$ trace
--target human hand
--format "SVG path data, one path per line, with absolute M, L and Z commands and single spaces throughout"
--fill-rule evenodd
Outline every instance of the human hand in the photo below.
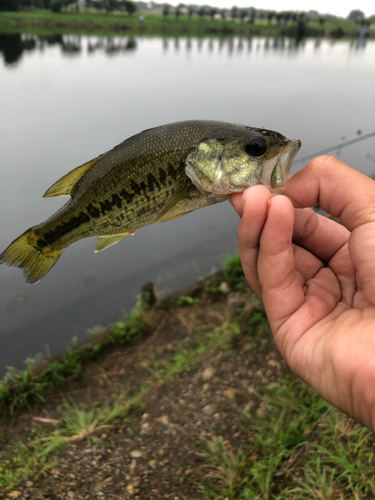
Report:
M 251 287 L 262 299 L 277 346 L 291 369 L 329 402 L 375 432 L 375 181 L 352 169 L 334 157 L 322 156 L 313 160 L 287 182 L 286 195 L 273 195 L 263 186 L 254 186 L 241 193 L 232 195 L 231 201 L 241 218 L 238 232 L 239 250 L 245 276 Z M 336 217 L 340 217 L 342 225 L 316 213 L 308 207 L 317 206 Z

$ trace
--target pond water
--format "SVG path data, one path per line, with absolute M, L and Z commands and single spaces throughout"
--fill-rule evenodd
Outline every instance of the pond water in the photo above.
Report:
M 375 42 L 351 40 L 303 40 L 254 38 L 217 38 L 105 37 L 62 35 L 44 38 L 28 35 L 0 35 L 2 62 L 0 66 L 1 133 L 0 158 L 0 251 L 27 228 L 44 220 L 67 200 L 63 199 L 40 199 L 46 189 L 69 170 L 108 150 L 126 138 L 147 128 L 170 122 L 191 119 L 216 119 L 277 130 L 291 139 L 301 139 L 302 147 L 297 159 L 375 130 Z M 0 373 L 8 364 L 22 369 L 24 359 L 48 348 L 53 355 L 66 348 L 74 335 L 83 340 L 89 328 L 114 322 L 133 306 L 141 285 L 148 280 L 154 281 L 164 296 L 190 284 L 220 265 L 224 256 L 236 251 L 238 217 L 228 202 L 195 212 L 175 221 L 145 228 L 102 253 L 94 254 L 96 238 L 82 240 L 69 247 L 53 270 L 38 285 L 26 285 L 20 270 L 0 266 Z M 375 142 L 373 138 L 331 153 L 368 175 L 375 170 Z M 292 172 L 303 165 L 296 162 Z

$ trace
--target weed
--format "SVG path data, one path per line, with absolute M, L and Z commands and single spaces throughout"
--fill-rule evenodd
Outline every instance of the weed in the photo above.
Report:
M 177 307 L 183 307 L 196 304 L 200 302 L 202 300 L 199 298 L 194 298 L 187 296 L 180 296 L 177 301 Z
M 223 273 L 224 279 L 227 283 L 231 291 L 241 291 L 245 286 L 247 282 L 243 272 L 241 261 L 239 255 L 235 255 L 233 256 L 229 256 L 224 259 L 224 266 Z
M 139 303 L 124 321 L 118 322 L 110 329 L 107 337 L 100 343 L 94 343 L 86 348 L 76 346 L 67 350 L 61 362 L 50 363 L 41 373 L 35 374 L 31 368 L 19 374 L 15 369 L 10 368 L 0 386 L 0 411 L 4 414 L 8 413 L 12 414 L 15 410 L 27 408 L 34 402 L 44 402 L 44 394 L 47 389 L 62 383 L 68 377 L 72 379 L 85 378 L 85 364 L 88 359 L 95 359 L 98 355 L 106 350 L 111 349 L 130 341 L 134 336 L 141 336 L 153 327 L 153 318 L 144 312 Z M 72 338 L 73 344 L 76 344 L 76 339 Z M 35 364 L 30 360 L 31 365 Z

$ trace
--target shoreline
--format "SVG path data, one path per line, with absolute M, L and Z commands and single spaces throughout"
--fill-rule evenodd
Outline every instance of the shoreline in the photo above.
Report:
M 200 36 L 215 35 L 226 36 L 230 35 L 245 36 L 261 36 L 278 37 L 282 36 L 295 37 L 320 37 L 327 36 L 333 38 L 358 38 L 360 28 L 345 20 L 331 21 L 322 26 L 317 23 L 305 23 L 303 32 L 298 31 L 297 23 L 291 23 L 283 25 L 259 23 L 253 24 L 228 20 L 192 17 L 191 19 L 181 16 L 177 19 L 171 15 L 167 18 L 157 14 L 141 13 L 145 19 L 141 22 L 138 14 L 131 15 L 120 13 L 83 12 L 79 13 L 55 13 L 45 10 L 32 10 L 28 12 L 0 12 L 0 32 L 4 34 L 20 33 L 25 32 L 37 34 L 64 33 L 89 34 L 110 34 L 117 35 L 122 34 L 139 35 L 183 35 Z M 368 37 L 375 37 L 375 29 L 368 30 Z

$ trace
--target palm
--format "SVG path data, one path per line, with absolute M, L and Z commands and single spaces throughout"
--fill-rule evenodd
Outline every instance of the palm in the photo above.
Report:
M 268 190 L 261 186 L 250 188 L 244 195 L 244 205 L 240 195 L 233 195 L 232 202 L 242 217 L 238 232 L 240 254 L 245 274 L 250 286 L 262 297 L 275 340 L 283 356 L 294 372 L 330 402 L 374 430 L 375 427 L 375 258 L 375 183 L 333 158 L 321 157 L 293 177 L 288 184 L 286 193 L 289 198 L 282 196 L 270 197 Z M 312 210 L 303 207 L 319 204 L 328 212 L 341 219 L 343 225 L 315 214 Z M 336 182 L 338 167 L 341 181 Z

